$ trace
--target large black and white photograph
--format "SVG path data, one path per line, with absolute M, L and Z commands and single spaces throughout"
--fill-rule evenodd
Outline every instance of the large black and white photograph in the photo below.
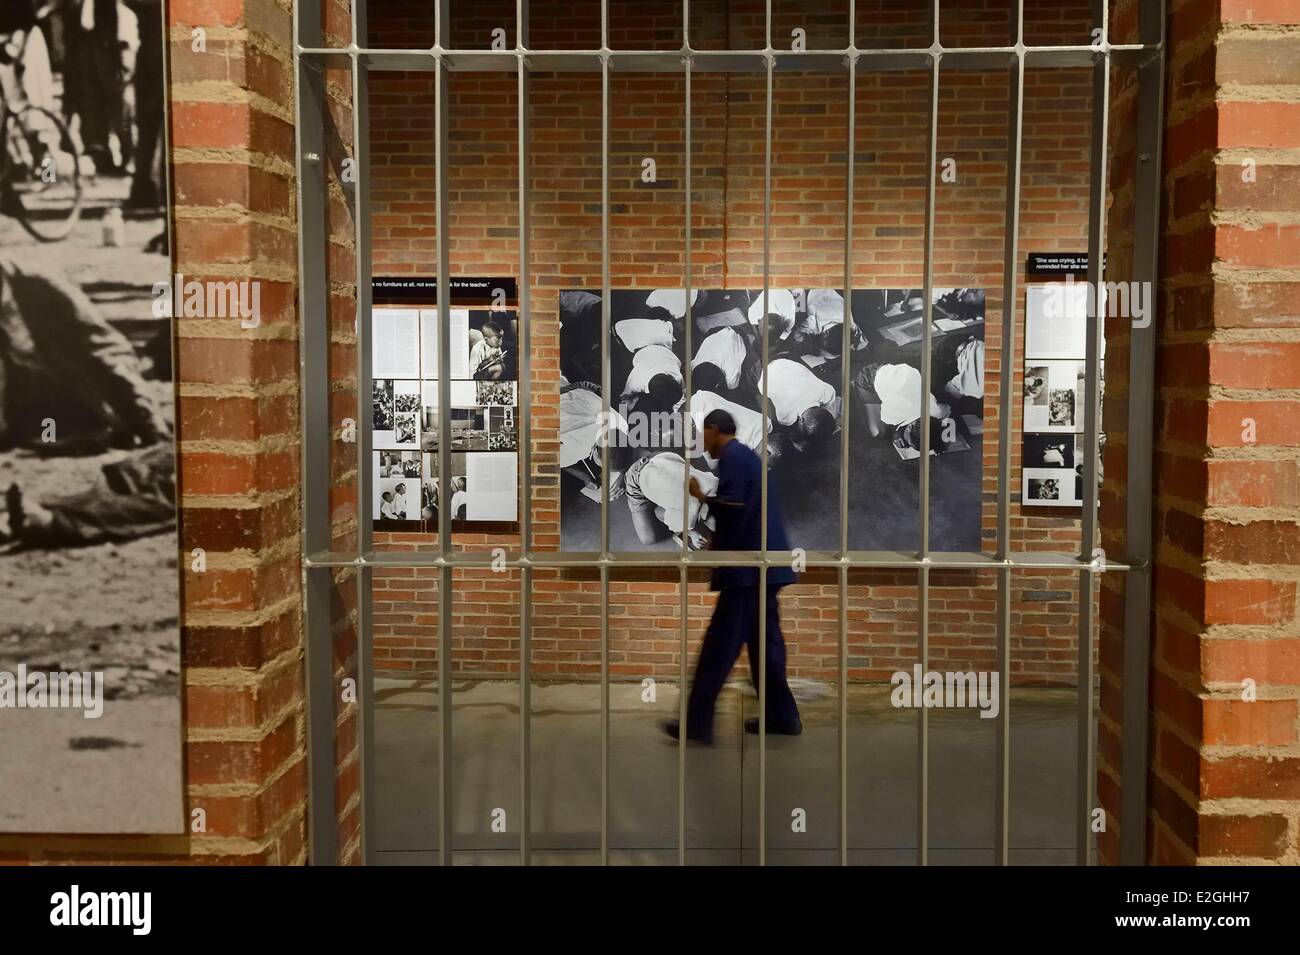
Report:
M 913 550 L 919 544 L 918 486 L 922 414 L 932 419 L 927 455 L 932 470 L 931 547 L 937 550 L 979 550 L 984 362 L 984 292 L 975 288 L 934 289 L 932 316 L 932 390 L 923 406 L 920 361 L 925 306 L 920 290 L 855 290 L 845 354 L 845 300 L 840 288 L 773 288 L 762 290 L 691 290 L 692 355 L 686 356 L 686 296 L 684 290 L 611 291 L 609 342 L 601 342 L 601 297 L 590 290 L 561 291 L 561 541 L 567 551 L 599 551 L 602 443 L 608 442 L 611 551 L 706 546 L 710 529 L 707 508 L 654 524 L 642 520 L 646 485 L 662 498 L 654 511 L 680 511 L 685 468 L 710 475 L 716 463 L 693 440 L 707 413 L 721 407 L 737 421 L 737 438 L 759 451 L 766 435 L 771 481 L 779 482 L 792 541 L 804 549 L 837 549 L 844 363 L 849 362 L 850 448 L 849 548 Z M 601 366 L 608 359 L 610 370 L 609 418 L 602 418 Z M 684 395 L 685 363 L 690 360 L 692 395 Z M 763 334 L 767 334 L 767 366 L 763 364 Z M 676 473 L 676 494 L 668 487 Z
M 173 346 L 174 293 L 164 174 L 163 5 L 155 0 L 85 0 L 79 3 L 7 0 L 0 8 L 0 91 L 4 103 L 0 139 L 0 488 L 7 513 L 0 529 L 0 763 L 0 817 L 7 832 L 176 833 L 183 831 L 178 564 L 198 559 L 181 551 L 178 537 Z

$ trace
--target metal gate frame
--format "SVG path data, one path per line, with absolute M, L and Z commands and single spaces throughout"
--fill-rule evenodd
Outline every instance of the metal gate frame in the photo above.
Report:
M 852 92 L 859 71 L 929 70 L 929 178 L 925 197 L 923 394 L 929 390 L 939 70 L 1011 70 L 1000 380 L 1012 381 L 1016 319 L 1020 176 L 1026 65 L 1093 67 L 1088 281 L 1095 290 L 1102 283 L 1111 62 L 1135 67 L 1138 80 L 1133 281 L 1156 283 L 1165 43 L 1165 6 L 1158 0 L 1140 0 L 1139 43 L 1111 44 L 1108 0 L 1093 0 L 1093 44 L 1025 46 L 1023 0 L 1013 3 L 1015 43 L 1006 46 L 945 48 L 940 41 L 940 0 L 930 0 L 931 44 L 921 48 L 865 48 L 855 45 L 856 1 L 850 0 L 846 49 L 790 52 L 772 47 L 772 0 L 766 0 L 766 47 L 752 50 L 697 50 L 690 46 L 690 0 L 683 0 L 683 46 L 673 51 L 612 50 L 609 46 L 609 2 L 601 0 L 601 48 L 576 52 L 528 48 L 528 0 L 516 0 L 516 45 L 510 50 L 449 49 L 450 0 L 436 0 L 435 45 L 429 49 L 369 49 L 356 41 L 366 37 L 366 0 L 352 0 L 352 44 L 325 47 L 320 0 L 297 0 L 293 9 L 301 336 L 303 543 L 309 784 L 309 851 L 312 864 L 334 864 L 338 852 L 335 804 L 335 698 L 330 590 L 335 570 L 352 567 L 356 574 L 363 857 L 374 862 L 374 721 L 370 592 L 373 568 L 439 567 L 440 862 L 451 864 L 451 580 L 453 568 L 491 566 L 492 552 L 452 552 L 449 510 L 438 510 L 438 553 L 374 552 L 371 531 L 370 428 L 357 434 L 358 550 L 332 551 L 328 506 L 333 425 L 329 418 L 329 300 L 326 216 L 330 158 L 324 68 L 348 69 L 351 81 L 355 184 L 347 194 L 355 225 L 358 423 L 369 421 L 371 350 L 368 322 L 371 300 L 368 80 L 374 70 L 430 71 L 436 73 L 436 247 L 439 323 L 439 428 L 448 434 L 450 403 L 448 177 L 449 72 L 516 73 L 518 82 L 520 277 L 521 546 L 505 563 L 520 570 L 521 862 L 530 863 L 531 569 L 599 567 L 601 584 L 601 860 L 609 862 L 609 573 L 611 567 L 678 567 L 681 581 L 681 689 L 686 687 L 688 570 L 693 567 L 789 565 L 791 554 L 766 550 L 766 493 L 760 551 L 691 553 L 668 556 L 608 551 L 608 445 L 602 448 L 601 553 L 534 552 L 527 508 L 531 487 L 530 246 L 528 78 L 531 72 L 599 72 L 602 92 L 602 341 L 610 340 L 610 76 L 613 71 L 679 72 L 684 78 L 686 348 L 691 350 L 691 72 L 765 73 L 763 290 L 769 289 L 773 75 L 783 69 L 845 74 Z M 928 551 L 929 467 L 919 467 L 920 537 L 917 553 L 848 550 L 848 466 L 840 471 L 840 550 L 806 554 L 806 566 L 839 569 L 839 863 L 847 865 L 847 591 L 851 568 L 906 569 L 918 574 L 919 663 L 928 666 L 928 592 L 931 570 L 995 570 L 998 578 L 997 641 L 1002 705 L 997 718 L 996 861 L 1007 865 L 1010 827 L 1010 585 L 1013 572 L 1071 569 L 1079 573 L 1078 708 L 1078 774 L 1077 863 L 1091 864 L 1090 811 L 1096 797 L 1091 604 L 1096 574 L 1126 573 L 1123 684 L 1121 861 L 1141 865 L 1145 859 L 1150 594 L 1154 324 L 1131 328 L 1127 458 L 1126 557 L 1117 563 L 1093 552 L 1097 531 L 1101 320 L 1088 318 L 1082 544 L 1079 553 L 1011 552 L 1009 528 L 1011 389 L 1003 387 L 1000 401 L 997 542 L 995 553 Z M 918 864 L 927 863 L 929 742 L 927 710 L 918 711 Z M 855 96 L 848 97 L 844 288 L 852 290 Z M 758 857 L 766 864 L 766 745 L 759 730 Z M 685 865 L 685 746 L 680 746 L 678 767 L 678 862 Z M 439 447 L 439 473 L 450 474 L 450 443 Z M 848 462 L 848 405 L 841 427 L 842 461 Z M 604 362 L 602 407 L 609 412 L 609 363 Z M 765 722 L 765 681 L 760 671 L 759 720 Z M 929 416 L 922 413 L 921 447 L 928 446 Z M 845 362 L 841 394 L 848 394 L 849 368 Z M 851 316 L 842 324 L 848 354 Z M 760 644 L 766 645 L 765 618 L 760 613 Z

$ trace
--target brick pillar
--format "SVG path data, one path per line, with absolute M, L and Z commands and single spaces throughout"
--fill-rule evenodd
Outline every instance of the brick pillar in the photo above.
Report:
M 1162 309 L 1157 362 L 1156 534 L 1149 857 L 1155 863 L 1246 861 L 1300 862 L 1300 776 L 1297 701 L 1300 696 L 1300 631 L 1297 627 L 1297 578 L 1300 574 L 1300 306 L 1300 30 L 1300 2 L 1187 1 L 1172 6 L 1163 233 Z
M 185 575 L 183 616 L 188 802 L 207 811 L 207 833 L 189 838 L 191 856 L 232 862 L 297 863 L 304 861 L 305 782 L 302 707 L 298 404 L 291 5 L 270 0 L 173 0 L 170 5 L 172 128 L 177 269 L 188 278 L 255 279 L 261 283 L 261 325 L 246 330 L 235 320 L 177 318 L 183 551 L 203 547 L 207 556 L 206 573 Z M 203 28 L 206 51 L 196 51 L 194 28 Z

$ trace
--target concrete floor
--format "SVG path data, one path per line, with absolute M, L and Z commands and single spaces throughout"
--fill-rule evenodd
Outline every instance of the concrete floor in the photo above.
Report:
M 598 684 L 533 684 L 531 823 L 534 864 L 598 864 L 600 803 L 600 692 Z M 453 691 L 454 861 L 458 864 L 517 864 L 520 815 L 518 682 L 458 682 Z M 438 862 L 438 690 L 433 680 L 377 678 L 376 738 L 377 850 L 383 864 L 429 864 Z M 677 687 L 660 682 L 655 703 L 642 702 L 640 684 L 612 685 L 609 800 L 611 862 L 618 864 L 676 864 L 677 746 L 659 730 L 660 721 L 677 716 Z M 852 864 L 915 864 L 917 714 L 889 706 L 888 686 L 852 686 L 849 699 L 849 857 Z M 1074 864 L 1072 819 L 1075 805 L 1075 691 L 1026 689 L 1012 692 L 1011 859 L 1017 864 Z M 769 864 L 835 864 L 838 860 L 838 729 L 836 688 L 818 685 L 800 701 L 806 731 L 799 738 L 771 737 L 767 747 L 767 851 Z M 741 732 L 741 715 L 756 715 L 753 690 L 736 684 L 722 695 L 714 746 L 687 748 L 687 840 L 689 864 L 753 864 L 757 861 L 759 739 Z M 995 720 L 980 720 L 975 710 L 930 712 L 930 864 L 991 864 L 994 858 Z M 792 811 L 805 810 L 806 832 L 792 832 Z M 493 832 L 494 810 L 505 812 L 505 832 Z

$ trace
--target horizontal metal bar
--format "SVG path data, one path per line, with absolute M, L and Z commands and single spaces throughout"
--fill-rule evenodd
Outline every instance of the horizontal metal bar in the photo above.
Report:
M 305 556 L 302 565 L 308 568 L 362 566 L 401 568 L 430 567 L 550 567 L 566 569 L 607 566 L 658 568 L 693 566 L 704 568 L 723 566 L 789 566 L 793 560 L 785 553 L 750 551 L 714 551 L 679 554 L 675 551 L 637 552 L 612 552 L 603 558 L 598 552 L 547 552 L 525 555 L 499 548 L 494 552 L 454 552 L 444 557 L 436 551 L 380 551 L 361 555 L 324 551 Z M 1088 563 L 1074 553 L 1044 552 L 1012 552 L 1007 559 L 971 552 L 932 552 L 925 560 L 909 553 L 882 551 L 851 551 L 842 557 L 837 552 L 808 552 L 799 559 L 803 567 L 836 567 L 914 570 L 925 566 L 934 570 L 994 570 L 1005 567 L 1026 570 L 1086 571 L 1100 573 L 1140 569 L 1137 564 L 1098 558 Z
M 298 48 L 301 61 L 345 69 L 354 54 L 372 71 L 433 71 L 441 59 L 452 72 L 517 72 L 521 56 L 529 68 L 539 72 L 601 72 L 602 62 L 608 60 L 611 72 L 680 72 L 687 61 L 699 72 L 765 73 L 768 57 L 772 57 L 774 71 L 836 72 L 845 69 L 849 59 L 856 61 L 859 70 L 867 73 L 925 69 L 934 58 L 941 58 L 945 70 L 982 70 L 1003 68 L 1020 55 L 1033 67 L 1054 68 L 1091 65 L 1099 56 L 1108 56 L 1118 64 L 1137 65 L 1159 50 L 1159 46 L 1139 44 L 1101 44 L 1093 45 L 969 47 L 948 49 L 937 45 L 922 49 L 869 49 L 851 48 L 797 52 L 787 50 L 665 51 L 614 50 L 473 50 L 337 48 Z

